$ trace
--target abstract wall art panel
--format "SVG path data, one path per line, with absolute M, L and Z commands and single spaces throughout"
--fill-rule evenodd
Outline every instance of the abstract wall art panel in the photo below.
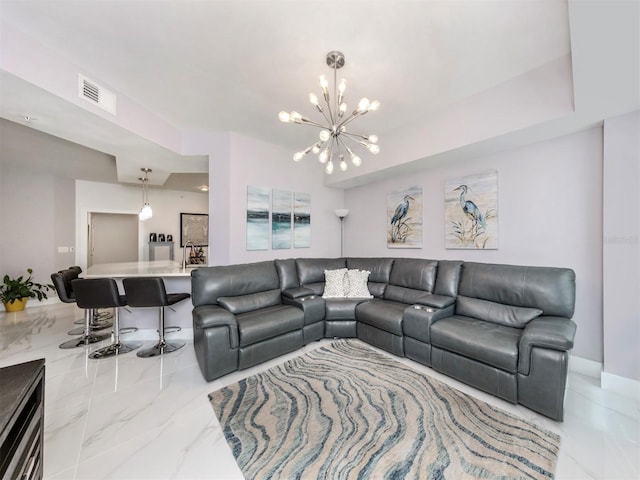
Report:
M 269 249 L 269 216 L 270 194 L 270 189 L 259 187 L 247 186 L 247 214 L 246 221 L 247 229 L 246 246 L 247 250 L 265 250 Z
M 387 223 L 387 231 L 386 235 L 388 248 L 422 248 L 423 240 L 423 194 L 422 187 L 412 187 L 407 189 L 394 191 L 388 194 L 387 199 L 387 209 L 386 213 Z
M 292 192 L 288 191 L 274 189 L 272 193 L 271 227 L 272 233 L 272 249 L 287 249 L 291 248 L 292 242 Z
M 294 248 L 307 248 L 311 246 L 311 198 L 310 194 L 296 192 L 294 196 Z
M 450 249 L 498 249 L 498 179 L 497 172 L 489 172 L 481 174 L 445 181 L 445 248 Z

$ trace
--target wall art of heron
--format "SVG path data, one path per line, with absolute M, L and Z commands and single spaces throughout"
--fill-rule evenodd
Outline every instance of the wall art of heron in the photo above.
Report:
M 410 206 L 410 200 L 416 200 L 410 195 L 405 195 L 402 201 L 397 206 L 391 219 L 391 239 L 394 243 L 399 240 L 404 241 L 411 232 L 411 228 L 406 222 L 412 217 L 407 217 Z

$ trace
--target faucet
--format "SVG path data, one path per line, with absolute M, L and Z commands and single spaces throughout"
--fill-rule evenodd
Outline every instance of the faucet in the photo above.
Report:
M 190 241 L 187 241 L 184 245 L 183 251 L 182 268 L 182 269 L 186 269 L 187 264 L 186 261 L 186 255 L 187 247 L 190 245 L 192 249 L 196 246 Z

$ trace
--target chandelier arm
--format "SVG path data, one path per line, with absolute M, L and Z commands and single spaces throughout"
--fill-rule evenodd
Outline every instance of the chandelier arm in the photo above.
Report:
M 350 123 L 356 118 L 357 118 L 362 114 L 354 112 L 348 117 L 344 119 L 341 123 L 337 125 L 337 129 L 340 130 L 341 127 L 345 126 Z
M 359 141 L 355 139 L 357 138 L 366 141 L 369 139 L 366 136 L 358 134 L 347 132 L 341 132 L 341 135 L 343 135 L 353 140 L 354 141 Z
M 327 128 L 321 124 L 309 119 L 305 118 L 305 119 L 295 123 L 301 125 L 306 125 L 318 127 L 323 129 Z

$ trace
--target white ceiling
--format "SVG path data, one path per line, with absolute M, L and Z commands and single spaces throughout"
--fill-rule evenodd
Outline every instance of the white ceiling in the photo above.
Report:
M 277 0 L 141 1 L 0 0 L 0 19 L 83 69 L 92 79 L 129 98 L 179 131 L 236 131 L 290 147 L 292 152 L 313 142 L 315 131 L 303 136 L 300 128 L 278 122 L 277 111 L 294 109 L 311 115 L 307 94 L 318 91 L 317 76 L 331 73 L 325 63 L 326 52 L 336 49 L 346 54 L 346 66 L 339 72 L 348 80 L 347 103 L 354 106 L 362 95 L 382 101 L 382 108 L 359 121 L 365 133 L 377 133 L 384 151 L 385 140 L 413 124 L 440 115 L 456 103 L 504 83 L 572 53 L 578 40 L 569 28 L 581 30 L 578 15 L 571 19 L 566 0 L 364 1 L 291 1 Z M 11 76 L 3 75 L 1 114 L 6 118 L 26 111 L 37 117 L 44 107 L 61 116 L 51 133 L 124 158 L 129 148 L 158 157 L 158 170 L 176 154 L 98 118 L 85 118 L 86 131 L 77 131 L 78 116 L 96 117 L 59 99 L 47 98 L 47 91 L 34 96 L 32 87 Z M 620 110 L 638 108 L 638 97 L 632 98 Z M 194 158 L 191 174 L 204 163 L 202 158 Z M 630 69 L 637 69 L 638 57 L 631 58 Z M 33 128 L 47 129 L 32 122 Z

